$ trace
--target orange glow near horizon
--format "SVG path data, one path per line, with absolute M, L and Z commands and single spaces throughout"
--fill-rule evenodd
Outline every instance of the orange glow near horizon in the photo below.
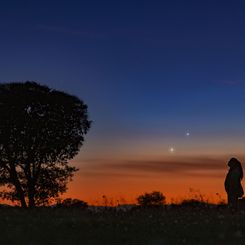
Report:
M 189 154 L 169 153 L 161 154 L 156 152 L 152 154 L 145 152 L 141 154 L 134 154 L 120 154 L 109 157 L 96 154 L 93 156 L 84 154 L 80 154 L 69 164 L 77 166 L 80 170 L 74 174 L 73 181 L 69 183 L 67 192 L 60 197 L 63 198 L 77 198 L 87 202 L 92 205 L 111 205 L 136 203 L 136 197 L 146 192 L 159 191 L 165 195 L 167 203 L 178 203 L 185 199 L 198 198 L 213 203 L 218 203 L 222 201 L 226 201 L 226 194 L 224 188 L 224 181 L 227 171 L 227 163 L 230 157 L 235 155 L 243 164 L 245 156 L 241 154 L 220 154 L 209 153 L 211 154 L 196 153 Z
M 67 193 L 62 197 L 72 197 L 81 199 L 91 204 L 103 204 L 103 196 L 107 196 L 107 198 L 115 203 L 136 203 L 136 197 L 146 192 L 159 191 L 165 195 L 167 203 L 175 202 L 179 202 L 184 199 L 193 198 L 201 195 L 206 200 L 213 203 L 217 203 L 226 200 L 226 194 L 224 188 L 224 181 L 227 171 L 227 163 L 230 158 L 235 156 L 244 164 L 245 158 L 243 153 L 244 142 L 241 138 L 221 137 L 206 135 L 201 136 L 176 138 L 156 137 L 150 137 L 139 136 L 139 138 L 134 137 L 126 138 L 122 137 L 108 144 L 104 144 L 110 140 L 91 139 L 87 141 L 80 153 L 71 163 L 81 169 L 75 175 L 73 181 L 69 184 Z M 175 151 L 168 151 L 172 146 Z
M 126 181 L 122 179 L 107 179 L 100 178 L 95 181 L 86 179 L 80 180 L 76 179 L 69 185 L 69 189 L 67 193 L 63 195 L 63 198 L 69 197 L 81 199 L 93 205 L 103 205 L 104 201 L 103 196 L 106 196 L 109 201 L 114 204 L 136 203 L 136 197 L 146 192 L 157 191 L 161 191 L 166 197 L 167 203 L 177 203 L 185 199 L 196 198 L 202 198 L 212 203 L 217 203 L 226 199 L 226 195 L 223 189 L 223 179 L 221 178 L 200 180 L 199 178 L 192 178 L 187 181 L 187 178 L 180 179 L 171 177 L 171 182 L 166 179 L 155 178 L 150 176 L 147 180 L 143 179 L 133 180 L 129 177 Z M 80 188 L 76 188 L 79 184 Z M 175 181 L 174 185 L 172 181 L 174 181 Z
M 137 158 L 130 160 L 114 159 L 94 160 L 78 162 L 74 162 L 76 166 L 80 166 L 80 170 L 75 176 L 73 181 L 69 185 L 68 191 L 63 197 L 69 197 L 78 198 L 94 205 L 102 205 L 105 201 L 103 196 L 106 196 L 109 203 L 117 204 L 118 203 L 136 203 L 136 197 L 146 192 L 159 191 L 165 195 L 167 203 L 177 203 L 184 199 L 197 198 L 202 198 L 212 203 L 217 203 L 222 201 L 226 201 L 226 194 L 224 188 L 224 181 L 227 171 L 227 162 L 228 156 L 224 155 L 214 156 L 207 155 L 205 156 L 197 156 L 193 157 L 183 156 L 165 156 L 162 160 L 156 157 L 153 161 L 151 158 Z M 242 161 L 245 158 L 240 156 Z

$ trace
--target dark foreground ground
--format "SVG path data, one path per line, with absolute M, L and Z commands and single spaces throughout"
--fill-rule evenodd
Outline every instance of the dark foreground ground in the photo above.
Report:
M 226 209 L 214 207 L 210 208 L 182 207 L 169 207 L 166 209 L 139 209 L 128 211 L 116 211 L 114 210 L 94 211 L 74 209 L 51 209 L 51 208 L 31 210 L 23 210 L 16 208 L 4 208 L 0 209 L 0 245 L 22 244 L 27 245 L 46 245 L 50 244 L 67 245 L 79 244 L 88 245 L 101 244 L 113 244 L 117 245 L 126 244 L 143 245 L 186 244 L 210 244 L 245 244 L 245 212 L 233 215 L 228 213 Z

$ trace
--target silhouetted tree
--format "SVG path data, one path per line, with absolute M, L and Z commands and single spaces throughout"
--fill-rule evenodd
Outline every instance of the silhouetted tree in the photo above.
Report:
M 150 193 L 146 193 L 144 194 L 139 196 L 137 199 L 138 204 L 142 206 L 160 206 L 165 204 L 165 200 L 166 200 L 165 196 L 160 192 L 156 191 L 154 191 Z
M 84 136 L 90 128 L 91 122 L 88 120 L 87 107 L 79 98 L 60 91 L 53 90 L 46 86 L 40 85 L 34 82 L 27 82 L 23 83 L 14 83 L 0 84 L 0 185 L 7 188 L 0 193 L 2 198 L 20 202 L 22 207 L 33 207 L 37 205 L 48 203 L 49 198 L 56 197 L 61 193 L 65 192 L 67 188 L 67 184 L 77 169 L 68 165 L 68 160 L 73 158 L 78 152 L 84 141 Z

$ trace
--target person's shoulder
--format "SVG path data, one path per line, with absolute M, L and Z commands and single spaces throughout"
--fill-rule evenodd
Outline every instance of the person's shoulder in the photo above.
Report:
M 240 170 L 238 169 L 233 169 L 231 172 L 232 176 L 240 176 Z

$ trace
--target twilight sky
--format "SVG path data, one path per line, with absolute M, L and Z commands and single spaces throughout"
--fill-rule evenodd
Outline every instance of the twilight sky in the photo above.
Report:
M 0 4 L 0 82 L 33 80 L 78 96 L 88 104 L 90 116 L 94 123 L 79 154 L 72 162 L 81 169 L 71 184 L 67 195 L 93 202 L 101 198 L 104 194 L 117 199 L 124 198 L 130 201 L 137 195 L 145 191 L 160 190 L 166 195 L 169 202 L 171 198 L 177 199 L 189 195 L 189 188 L 193 188 L 213 199 L 217 198 L 216 192 L 224 196 L 223 183 L 226 172 L 226 163 L 230 157 L 236 156 L 244 163 L 245 133 L 245 70 L 245 2 L 241 0 L 230 1 L 226 0 L 173 0 L 169 1 L 147 0 L 127 0 L 121 1 L 109 0 L 61 0 L 57 1 L 3 0 Z

